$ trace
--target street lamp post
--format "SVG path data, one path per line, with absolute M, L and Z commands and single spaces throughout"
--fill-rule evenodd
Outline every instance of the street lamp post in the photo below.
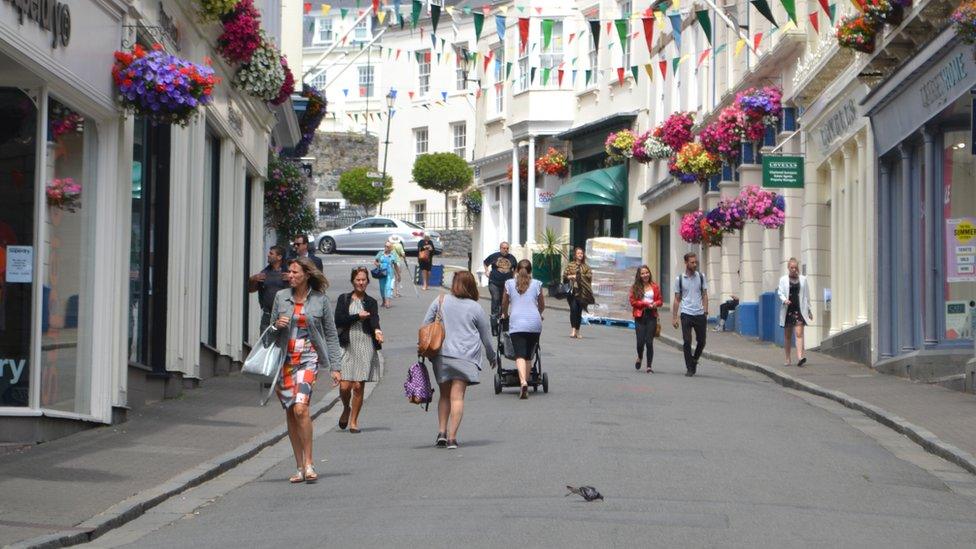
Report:
M 384 143 L 384 157 L 383 162 L 382 177 L 380 182 L 381 186 L 385 186 L 386 169 L 387 165 L 388 149 L 390 143 L 389 136 L 390 132 L 391 116 L 396 96 L 396 91 L 392 88 L 386 96 L 387 112 L 387 120 L 386 137 Z M 383 202 L 381 194 L 381 199 L 379 207 L 379 214 L 382 215 Z

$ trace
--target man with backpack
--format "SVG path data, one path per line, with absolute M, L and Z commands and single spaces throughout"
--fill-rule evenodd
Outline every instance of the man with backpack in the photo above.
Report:
M 685 271 L 678 275 L 675 280 L 675 293 L 674 302 L 672 306 L 673 326 L 678 329 L 679 323 L 679 311 L 683 342 L 683 351 L 688 377 L 694 376 L 697 370 L 698 361 L 705 347 L 708 307 L 706 276 L 698 270 L 698 256 L 694 253 L 684 254 Z M 691 350 L 692 331 L 694 331 L 696 342 L 696 347 L 693 354 Z

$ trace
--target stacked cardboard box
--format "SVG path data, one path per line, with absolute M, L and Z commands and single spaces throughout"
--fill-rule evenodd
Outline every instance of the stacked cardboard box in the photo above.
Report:
M 613 319 L 632 320 L 632 314 L 629 302 L 629 293 L 634 281 L 636 270 L 642 263 L 641 243 L 637 240 L 625 238 L 600 237 L 587 240 L 585 246 L 587 260 L 593 272 L 593 293 L 596 304 L 589 308 L 588 316 Z

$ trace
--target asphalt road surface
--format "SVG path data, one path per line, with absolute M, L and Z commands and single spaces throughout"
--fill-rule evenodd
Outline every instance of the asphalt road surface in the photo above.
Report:
M 486 364 L 481 385 L 470 387 L 457 451 L 433 448 L 437 416 L 405 401 L 402 386 L 424 309 L 436 295 L 407 289 L 391 311 L 381 311 L 386 344 L 386 375 L 366 401 L 359 435 L 336 431 L 334 414 L 316 421 L 315 453 L 321 480 L 315 485 L 290 485 L 286 479 L 295 469 L 287 447 L 223 493 L 217 487 L 196 510 L 137 521 L 92 543 L 94 547 L 131 543 L 131 547 L 511 547 L 705 547 L 976 547 L 976 505 L 970 495 L 951 489 L 946 477 L 967 482 L 968 476 L 857 414 L 837 410 L 738 370 L 703 361 L 695 378 L 686 378 L 680 354 L 660 343 L 656 348 L 655 375 L 634 371 L 633 332 L 622 328 L 584 327 L 582 340 L 569 340 L 567 312 L 547 312 L 542 341 L 543 368 L 551 375 L 551 389 L 518 401 L 514 388 L 495 396 Z M 325 258 L 334 296 L 348 287 L 348 261 L 336 255 Z M 567 484 L 597 486 L 606 501 L 589 503 L 576 496 L 565 497 Z

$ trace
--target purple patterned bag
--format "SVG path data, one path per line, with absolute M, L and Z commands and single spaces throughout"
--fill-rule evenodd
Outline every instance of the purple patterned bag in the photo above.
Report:
M 425 404 L 425 411 L 429 409 L 429 405 L 433 398 L 433 389 L 425 362 L 422 358 L 419 362 L 415 362 L 409 369 L 406 381 L 404 384 L 405 395 L 411 403 L 420 404 Z

